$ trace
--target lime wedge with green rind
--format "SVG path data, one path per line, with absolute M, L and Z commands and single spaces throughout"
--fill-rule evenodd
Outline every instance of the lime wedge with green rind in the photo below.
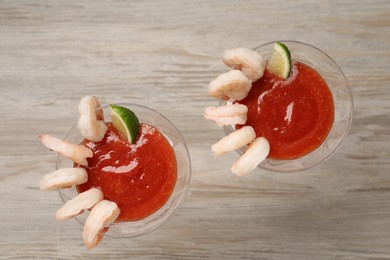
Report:
M 109 104 L 112 121 L 113 126 L 128 140 L 130 144 L 133 144 L 135 141 L 139 131 L 139 121 L 137 117 L 134 112 L 129 109 L 125 107 Z
M 270 59 L 268 62 L 267 67 L 266 67 L 269 72 L 279 77 L 286 79 L 289 77 L 291 70 L 291 55 L 289 50 L 285 44 L 278 42 L 277 41 L 274 45 L 274 50 Z

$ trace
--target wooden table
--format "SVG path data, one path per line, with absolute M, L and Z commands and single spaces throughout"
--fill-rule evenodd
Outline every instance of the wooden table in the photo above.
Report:
M 311 1 L 307 0 L 287 1 L 179 1 L 4 1 L 0 2 L 0 101 L 1 105 L 0 130 L 0 259 L 292 259 L 390 259 L 390 75 L 390 2 L 386 0 Z M 40 144 L 37 134 L 46 133 L 62 138 L 77 120 L 77 105 L 81 97 L 88 94 L 97 95 L 103 104 L 118 102 L 132 102 L 145 105 L 161 112 L 176 125 L 186 140 L 192 160 L 192 183 L 187 198 L 172 220 L 156 231 L 146 236 L 129 239 L 104 239 L 98 248 L 88 252 L 81 241 L 82 226 L 75 221 L 57 222 L 53 215 L 62 203 L 57 192 L 43 192 L 38 189 L 39 179 L 54 170 L 56 157 Z M 283 39 L 299 40 L 314 45 L 328 53 L 342 68 L 349 80 L 354 95 L 355 113 L 348 139 L 334 157 L 319 166 L 304 172 L 285 174 L 258 170 L 246 177 L 236 177 L 229 170 L 231 162 L 239 157 L 235 152 L 215 159 L 209 147 L 223 136 L 222 130 L 202 116 L 205 107 L 217 105 L 217 101 L 207 96 L 208 83 L 226 69 L 220 58 L 225 49 L 241 46 L 251 48 L 262 43 Z

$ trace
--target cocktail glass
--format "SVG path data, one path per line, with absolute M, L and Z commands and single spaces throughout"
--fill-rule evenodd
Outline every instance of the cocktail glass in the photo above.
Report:
M 122 103 L 117 105 L 127 107 L 135 113 L 141 122 L 154 126 L 164 135 L 171 145 L 174 151 L 177 163 L 177 179 L 173 190 L 167 202 L 161 208 L 151 215 L 139 221 L 134 221 L 114 223 L 109 229 L 105 236 L 112 237 L 133 237 L 143 235 L 149 233 L 158 228 L 169 220 L 174 214 L 176 210 L 180 207 L 184 200 L 188 191 L 191 177 L 191 165 L 189 153 L 183 138 L 175 126 L 166 118 L 159 113 L 147 107 L 135 104 Z M 79 143 L 84 139 L 75 125 L 66 136 L 65 140 L 72 143 Z M 74 186 L 72 188 L 62 189 L 58 190 L 64 203 L 79 194 Z M 56 169 L 73 167 L 73 162 L 60 155 L 57 157 Z M 83 226 L 90 211 L 86 211 L 74 218 Z M 104 113 L 104 117 L 107 122 L 111 121 L 110 111 L 108 106 L 102 107 Z
M 327 83 L 333 96 L 335 112 L 334 117 L 334 122 L 330 132 L 324 142 L 316 149 L 310 153 L 297 159 L 291 160 L 286 160 L 266 159 L 257 167 L 273 171 L 284 172 L 301 171 L 312 167 L 326 160 L 332 156 L 341 145 L 345 139 L 349 130 L 351 124 L 353 112 L 353 99 L 351 90 L 347 79 L 340 67 L 326 54 L 318 48 L 302 42 L 287 40 L 285 41 L 280 41 L 288 47 L 291 53 L 292 59 L 306 64 L 317 70 Z M 265 60 L 269 60 L 273 51 L 274 42 L 259 45 L 253 49 L 262 55 Z M 224 126 L 223 128 L 226 135 L 236 130 L 234 126 Z M 237 151 L 241 154 L 247 149 L 245 147 Z M 221 100 L 219 105 L 225 105 L 228 101 Z

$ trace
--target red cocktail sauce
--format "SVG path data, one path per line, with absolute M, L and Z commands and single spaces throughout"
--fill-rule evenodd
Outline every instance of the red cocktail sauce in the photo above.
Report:
M 263 136 L 270 142 L 270 152 L 268 158 L 275 159 L 295 159 L 303 156 L 311 152 L 321 145 L 326 138 L 332 127 L 334 119 L 334 104 L 331 92 L 325 81 L 317 71 L 310 67 L 302 63 L 293 61 L 291 73 L 288 79 L 282 79 L 270 73 L 266 70 L 264 76 L 253 84 L 249 95 L 238 103 L 248 106 L 248 118 L 246 124 L 253 127 L 256 133 L 257 137 Z
M 154 213 L 165 204 L 172 192 L 176 182 L 176 161 L 174 152 L 171 146 L 164 136 L 155 128 L 146 124 L 140 124 L 139 133 L 135 143 L 130 145 L 124 137 L 109 122 L 107 131 L 103 141 L 95 143 L 86 140 L 82 143 L 92 150 L 94 154 L 93 158 L 88 158 L 88 166 L 85 167 L 88 173 L 88 182 L 78 186 L 78 191 L 82 192 L 94 187 L 99 187 L 103 192 L 105 199 L 116 202 L 121 212 L 116 222 L 127 221 L 134 221 L 142 219 Z

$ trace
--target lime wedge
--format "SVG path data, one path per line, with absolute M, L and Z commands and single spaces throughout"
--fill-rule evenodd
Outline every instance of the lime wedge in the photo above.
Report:
M 127 108 L 126 107 L 118 106 L 110 104 L 109 106 L 113 125 L 129 142 L 129 143 L 133 144 L 135 142 L 139 129 L 139 121 L 134 112 Z
M 270 59 L 268 62 L 267 67 L 266 67 L 269 72 L 279 77 L 286 79 L 289 77 L 291 69 L 291 55 L 289 50 L 286 45 L 283 44 L 277 41 L 274 45 L 274 50 Z

